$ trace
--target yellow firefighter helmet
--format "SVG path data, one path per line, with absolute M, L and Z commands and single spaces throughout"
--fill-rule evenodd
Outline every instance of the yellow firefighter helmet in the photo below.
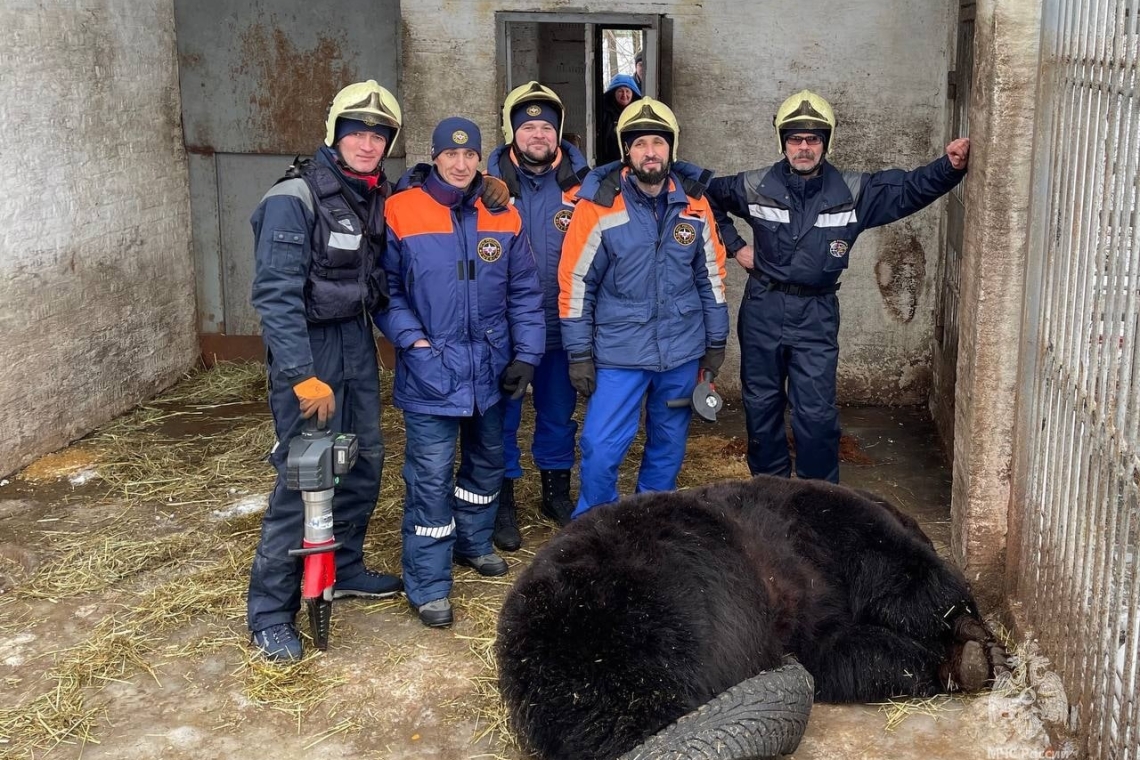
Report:
M 348 85 L 339 91 L 333 99 L 327 115 L 325 144 L 330 147 L 334 146 L 337 120 L 343 118 L 356 120 L 371 126 L 384 125 L 392 128 L 392 136 L 385 148 L 386 156 L 399 133 L 402 125 L 402 116 L 400 107 L 392 93 L 373 80 Z
M 561 144 L 565 113 L 565 108 L 558 95 L 551 89 L 535 81 L 530 81 L 513 89 L 506 97 L 502 111 L 502 128 L 505 144 L 509 145 L 513 144 L 514 132 L 511 122 L 512 112 L 521 105 L 529 102 L 536 103 L 549 103 L 558 111 L 559 117 L 558 140 Z
M 629 104 L 622 112 L 619 117 L 616 130 L 619 148 L 622 158 L 627 158 L 622 134 L 629 132 L 668 132 L 672 134 L 672 161 L 678 161 L 679 126 L 675 116 L 671 109 L 661 101 L 648 97 L 644 97 Z
M 784 151 L 783 133 L 787 131 L 806 130 L 821 130 L 827 132 L 825 147 L 829 152 L 834 143 L 834 132 L 837 122 L 831 105 L 816 93 L 805 89 L 787 98 L 778 109 L 773 119 L 773 124 L 777 134 L 780 152 Z

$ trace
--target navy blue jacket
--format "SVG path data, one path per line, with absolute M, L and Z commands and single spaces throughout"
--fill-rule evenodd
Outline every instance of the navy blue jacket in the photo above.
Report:
M 726 212 L 746 220 L 753 230 L 755 245 L 754 272 L 777 282 L 820 288 L 833 287 L 848 264 L 852 245 L 864 230 L 893 222 L 921 210 L 959 184 L 967 170 L 955 170 L 945 154 L 929 164 L 908 172 L 896 168 L 872 173 L 842 172 L 824 160 L 820 176 L 805 180 L 792 172 L 786 158 L 775 165 L 710 180 L 708 191 L 727 250 L 733 254 L 746 244 L 737 232 Z
M 521 220 L 514 208 L 492 215 L 479 198 L 480 178 L 468 194 L 453 188 L 432 171 L 420 185 L 396 194 L 387 202 L 387 249 L 383 259 L 390 293 L 389 309 L 375 317 L 380 328 L 397 351 L 393 404 L 406 411 L 443 416 L 468 416 L 485 411 L 500 401 L 499 377 L 513 358 L 538 366 L 544 351 L 545 331 L 540 288 L 533 256 L 521 228 Z M 414 342 L 426 338 L 431 347 L 413 348 Z
M 345 265 L 356 281 L 360 271 L 379 271 L 382 247 L 367 244 L 366 220 L 359 219 L 340 198 L 332 210 L 343 220 L 326 240 L 316 240 L 319 230 L 327 226 L 318 224 L 317 211 L 323 207 L 303 178 L 292 178 L 277 183 L 266 193 L 251 218 L 255 241 L 255 265 L 251 301 L 260 318 L 263 339 L 270 353 L 272 370 L 291 386 L 315 375 L 309 336 L 309 322 L 324 321 L 313 314 L 313 277 L 326 277 L 333 280 L 339 275 L 327 266 Z M 390 185 L 382 175 L 377 188 L 369 192 L 363 181 L 345 176 L 338 169 L 333 150 L 323 147 L 314 156 L 314 164 L 329 169 L 345 179 L 345 192 L 351 193 L 353 200 L 366 210 L 390 193 Z M 325 296 L 323 308 L 334 305 L 337 318 L 350 318 L 367 313 L 361 288 L 339 288 L 331 301 Z M 358 262 L 359 256 L 370 256 L 367 262 Z M 340 303 L 346 298 L 360 303 Z M 382 221 L 378 233 L 383 233 Z
M 493 176 L 509 180 L 515 207 L 521 215 L 523 228 L 535 258 L 542 287 L 546 324 L 546 352 L 562 349 L 558 302 L 559 291 L 558 270 L 564 239 L 576 201 L 575 195 L 588 166 L 585 157 L 570 143 L 562 141 L 560 153 L 552 167 L 542 174 L 535 175 L 519 167 L 509 145 L 500 146 L 492 152 L 488 161 L 488 172 Z

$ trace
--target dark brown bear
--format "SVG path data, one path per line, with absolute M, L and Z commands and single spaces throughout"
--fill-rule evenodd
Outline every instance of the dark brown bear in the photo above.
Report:
M 1004 662 L 959 571 L 939 557 L 916 523 L 876 496 L 827 483 L 762 476 L 678 492 L 643 494 L 598 508 L 567 526 L 537 553 L 506 599 L 500 618 L 497 649 L 501 689 L 516 733 L 527 748 L 546 760 L 616 758 L 734 686 L 779 667 L 785 655 L 794 655 L 814 679 L 815 698 L 829 702 L 861 702 L 982 688 Z M 754 757 L 757 750 L 700 754 L 690 749 L 668 757 Z M 782 686 L 764 699 L 795 699 Z M 772 745 L 791 752 L 799 734 Z M 782 706 L 770 703 L 767 714 L 779 714 Z

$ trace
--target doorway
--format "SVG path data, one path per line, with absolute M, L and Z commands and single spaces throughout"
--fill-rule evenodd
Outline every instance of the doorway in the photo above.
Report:
M 644 62 L 643 93 L 669 103 L 672 85 L 671 20 L 664 16 L 590 13 L 498 12 L 496 18 L 500 103 L 511 89 L 533 79 L 553 89 L 562 100 L 566 111 L 563 134 L 580 148 L 591 164 L 596 164 L 598 127 L 605 85 L 617 74 L 634 75 L 636 56 L 640 53 Z

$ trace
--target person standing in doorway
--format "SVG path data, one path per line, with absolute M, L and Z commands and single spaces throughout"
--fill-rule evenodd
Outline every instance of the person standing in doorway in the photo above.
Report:
M 432 168 L 419 186 L 400 192 L 389 201 L 387 212 L 387 245 L 384 261 L 392 299 L 387 310 L 378 315 L 378 324 L 397 352 L 393 403 L 404 412 L 406 440 L 403 474 L 406 491 L 403 525 L 403 565 L 407 599 L 426 627 L 450 626 L 454 620 L 450 600 L 453 562 L 471 567 L 484 577 L 506 575 L 509 565 L 492 550 L 492 533 L 504 469 L 502 396 L 523 396 L 546 347 L 542 294 L 536 267 L 517 212 L 512 206 L 493 214 L 480 198 L 484 178 L 476 170 L 482 154 L 480 129 L 467 119 L 452 116 L 440 122 L 432 133 Z M 461 463 L 456 477 L 454 466 L 458 440 Z
M 667 401 L 691 397 L 701 369 L 715 375 L 724 361 L 729 316 L 725 298 L 725 251 L 717 232 L 714 215 L 702 191 L 674 172 L 680 128 L 670 108 L 648 97 L 626 107 L 616 126 L 624 165 L 597 168 L 588 175 L 577 195 L 580 199 L 570 223 L 559 268 L 561 325 L 571 381 L 580 394 L 590 397 L 581 437 L 581 486 L 574 517 L 617 499 L 618 470 L 637 432 L 644 405 L 646 442 L 637 482 L 637 492 L 673 490 L 684 457 L 692 406 L 669 407 Z
M 566 354 L 562 347 L 558 308 L 558 269 L 564 237 L 575 205 L 575 194 L 588 170 L 586 160 L 575 147 L 561 139 L 566 110 L 556 92 L 533 80 L 510 91 L 501 110 L 505 144 L 492 151 L 487 172 L 505 181 L 522 220 L 522 229 L 535 256 L 543 294 L 546 323 L 546 347 L 531 386 L 536 423 L 531 452 L 542 479 L 541 512 L 561 526 L 567 523 L 573 510 L 570 493 L 570 478 L 575 459 L 577 423 L 572 419 L 578 397 L 569 378 Z M 504 418 L 505 474 L 493 536 L 495 546 L 504 551 L 516 551 L 521 545 L 516 509 L 514 481 L 522 476 L 518 433 L 524 400 L 506 399 Z
M 598 123 L 597 142 L 595 149 L 598 166 L 621 160 L 623 156 L 617 136 L 617 123 L 620 116 L 628 105 L 642 97 L 642 90 L 631 75 L 619 74 L 611 79 L 604 92 L 601 117 Z
M 751 473 L 791 476 L 792 468 L 784 423 L 785 407 L 791 402 L 796 476 L 838 482 L 840 428 L 836 396 L 839 321 L 838 280 L 848 265 L 853 244 L 864 230 L 884 225 L 919 211 L 955 187 L 967 173 L 970 142 L 966 137 L 949 142 L 942 157 L 910 172 L 894 169 L 871 173 L 842 171 L 826 160 L 835 145 L 836 118 L 829 102 L 805 89 L 784 100 L 772 121 L 784 159 L 773 165 L 710 181 L 708 189 L 728 251 L 750 274 L 737 323 L 741 352 L 741 382 L 748 434 L 748 463 Z M 738 235 L 725 211 L 747 221 L 754 235 L 755 250 Z
M 401 109 L 390 92 L 371 80 L 346 86 L 335 96 L 327 113 L 325 142 L 312 159 L 297 163 L 265 195 L 251 218 L 255 242 L 255 267 L 251 301 L 259 315 L 266 351 L 272 413 L 278 442 L 269 458 L 277 471 L 250 574 L 247 618 L 254 646 L 269 660 L 300 660 L 304 651 L 294 621 L 300 606 L 302 563 L 288 552 L 302 547 L 304 510 L 301 493 L 286 487 L 286 461 L 289 444 L 312 416 L 335 431 L 356 434 L 360 453 L 355 467 L 343 477 L 333 497 L 334 535 L 343 544 L 336 552 L 335 597 L 385 598 L 396 594 L 403 588 L 399 577 L 366 569 L 363 559 L 364 536 L 378 496 L 383 458 L 379 380 L 370 312 L 385 309 L 389 297 L 381 263 L 384 241 L 384 205 L 391 188 L 381 166 L 401 127 Z

